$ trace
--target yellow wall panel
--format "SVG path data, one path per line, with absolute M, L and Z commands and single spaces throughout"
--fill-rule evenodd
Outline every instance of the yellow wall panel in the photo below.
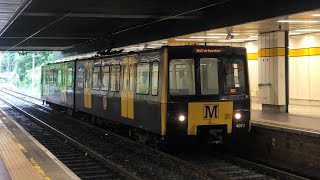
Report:
M 250 53 L 248 54 L 247 55 L 247 59 L 250 60 L 258 60 L 258 54 L 256 53 Z

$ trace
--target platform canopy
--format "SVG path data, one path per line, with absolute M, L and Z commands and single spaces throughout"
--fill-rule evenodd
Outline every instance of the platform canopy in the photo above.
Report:
M 318 0 L 281 0 L 201 0 L 197 1 L 175 0 L 150 1 L 142 0 L 69 0 L 0 0 L 0 51 L 27 50 L 59 50 L 69 52 L 87 52 L 106 49 L 155 40 L 211 29 L 231 26 L 273 17 L 281 16 L 315 9 L 320 7 L 320 1 Z

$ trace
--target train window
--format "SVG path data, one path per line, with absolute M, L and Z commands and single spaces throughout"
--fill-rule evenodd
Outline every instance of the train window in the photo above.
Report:
M 46 84 L 49 84 L 50 80 L 51 73 L 49 73 L 51 72 L 47 70 L 46 73 Z
M 54 74 L 55 72 L 52 68 L 50 71 L 50 77 L 49 75 L 50 83 L 52 83 L 54 82 Z
M 67 85 L 68 87 L 72 87 L 72 80 L 73 72 L 72 74 L 73 68 L 68 68 L 67 73 Z
M 119 91 L 120 89 L 120 65 L 112 65 L 111 68 L 111 91 Z
M 61 86 L 62 77 L 62 73 L 60 69 L 58 70 L 57 71 L 57 86 Z
M 239 59 L 237 60 L 231 60 L 225 63 L 225 86 L 224 90 L 225 94 L 236 94 L 245 93 L 245 82 L 244 63 Z
M 159 63 L 157 62 L 153 62 L 152 67 L 152 87 L 151 85 L 152 93 L 151 91 L 152 95 L 158 95 L 158 87 L 159 71 Z
M 49 82 L 52 83 L 53 83 L 53 70 L 50 70 L 49 73 Z
M 99 89 L 100 84 L 99 80 L 100 82 L 100 67 L 94 67 L 93 74 L 93 89 Z
M 170 61 L 169 74 L 169 78 L 170 94 L 173 95 L 194 95 L 195 93 L 195 85 L 194 64 L 194 60 L 192 59 L 174 59 Z
M 51 72 L 53 72 L 52 75 L 52 82 L 55 83 L 56 86 L 57 78 L 57 70 L 55 69 Z
M 201 94 L 206 95 L 219 94 L 219 90 L 218 73 L 218 60 L 214 58 L 203 58 L 201 59 L 200 60 L 200 69 L 201 87 Z
M 139 63 L 137 67 L 137 84 L 136 93 L 139 94 L 149 94 L 149 82 L 150 64 L 148 63 Z
M 77 77 L 77 88 L 79 89 L 83 89 L 84 85 L 83 87 L 84 73 L 84 67 L 80 67 L 78 68 Z
M 129 82 L 129 92 L 132 92 L 133 91 L 134 81 L 134 64 L 131 64 L 130 67 Z
M 109 86 L 110 72 L 110 68 L 109 66 L 105 66 L 103 69 L 103 73 L 102 86 L 102 90 L 106 90 L 105 91 L 109 90 Z

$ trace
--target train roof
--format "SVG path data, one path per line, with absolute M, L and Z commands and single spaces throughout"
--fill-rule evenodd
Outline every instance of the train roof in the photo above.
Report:
M 114 53 L 111 51 L 114 54 L 98 55 L 96 53 L 96 55 L 89 57 L 77 58 L 65 60 L 58 60 L 51 63 L 44 64 L 46 65 L 62 63 L 67 62 L 77 61 L 90 60 L 115 57 L 126 55 L 133 55 L 142 53 L 155 52 L 161 50 L 165 48 L 178 48 L 176 49 L 184 48 L 188 49 L 188 48 L 192 49 L 193 48 L 209 48 L 228 49 L 232 49 L 237 50 L 235 49 L 241 50 L 239 49 L 245 50 L 245 48 L 244 47 L 240 47 L 222 46 L 216 46 L 198 45 L 193 45 L 175 46 L 170 46 L 166 45 L 159 48 L 147 49 L 136 51 L 124 52 Z

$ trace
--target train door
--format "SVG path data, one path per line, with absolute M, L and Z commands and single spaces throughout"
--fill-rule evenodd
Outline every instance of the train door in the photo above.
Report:
M 134 119 L 134 96 L 133 98 L 134 92 L 134 81 L 135 63 L 135 59 L 134 57 L 130 57 L 129 60 L 129 78 L 128 82 L 129 84 L 127 95 L 128 101 L 128 118 L 133 119 Z
M 42 81 L 41 86 L 42 86 L 41 90 L 41 93 L 42 97 L 46 97 L 46 99 L 49 94 L 49 72 L 50 72 L 49 70 L 49 66 L 47 65 L 45 66 L 43 66 L 42 69 L 42 74 L 41 78 L 42 76 L 41 83 Z
M 121 100 L 121 116 L 124 117 L 132 119 L 134 118 L 133 103 L 133 88 L 134 82 L 133 84 L 134 70 L 134 62 L 133 64 L 134 59 L 131 57 L 125 57 L 122 62 L 122 69 L 121 74 L 122 72 Z
M 93 63 L 88 61 L 84 63 L 85 69 L 85 74 L 84 91 L 84 107 L 87 108 L 92 108 L 92 71 Z
M 60 76 L 61 80 L 61 100 L 65 105 L 66 101 L 66 78 L 67 68 L 68 64 L 66 63 L 67 64 L 62 64 L 60 72 L 61 76 L 60 74 L 61 78 Z M 61 73 L 62 71 L 62 75 Z

